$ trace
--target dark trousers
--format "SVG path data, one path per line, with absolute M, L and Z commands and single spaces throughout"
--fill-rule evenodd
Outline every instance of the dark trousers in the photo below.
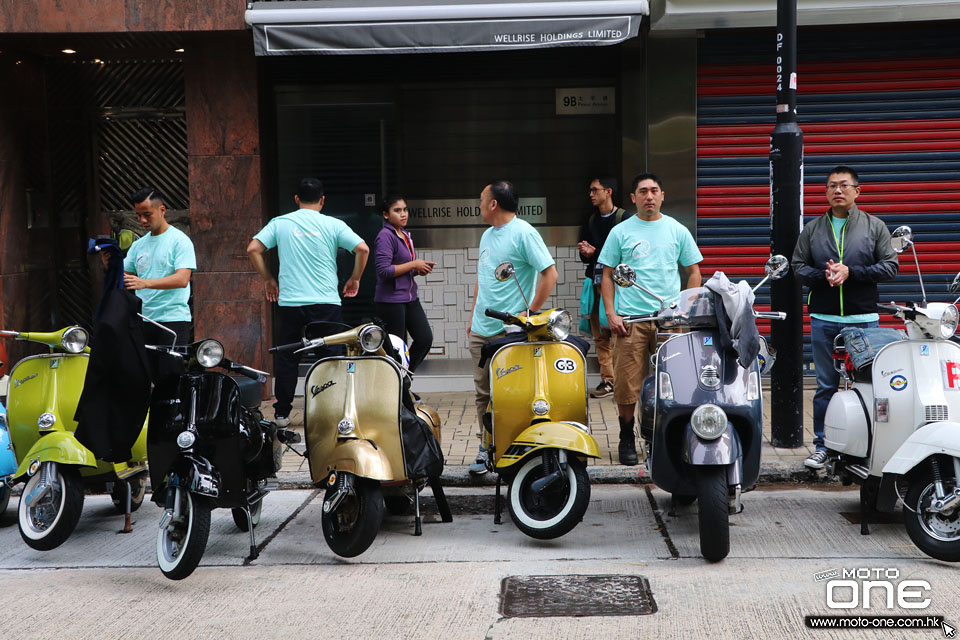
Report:
M 408 332 L 413 343 L 409 345 L 410 359 L 410 371 L 414 373 L 428 353 L 432 345 L 433 336 L 431 328 L 420 303 L 419 299 L 406 303 L 390 303 L 376 302 L 376 309 L 379 317 L 383 320 L 388 333 L 396 335 L 405 341 Z
M 340 305 L 330 304 L 316 304 L 300 306 L 278 306 L 279 330 L 277 334 L 277 345 L 284 345 L 302 341 L 304 327 L 311 322 L 320 321 L 341 322 L 342 315 Z M 275 416 L 289 416 L 298 378 L 298 370 L 301 354 L 296 354 L 291 351 L 275 353 L 275 391 L 276 401 L 274 405 Z M 317 348 L 316 353 L 322 357 L 333 355 L 338 351 Z
M 147 360 L 154 383 L 164 376 L 177 373 L 179 369 L 174 362 L 170 360 L 170 356 L 164 356 L 153 350 L 147 348 Z M 143 328 L 144 344 L 165 347 L 169 348 L 173 343 L 173 335 L 151 323 L 144 321 Z M 186 321 L 175 321 L 158 323 L 176 333 L 176 346 L 180 347 L 193 343 L 193 329 L 192 322 Z

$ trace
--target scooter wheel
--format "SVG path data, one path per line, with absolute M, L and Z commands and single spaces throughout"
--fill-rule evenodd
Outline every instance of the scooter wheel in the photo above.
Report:
M 907 532 L 911 540 L 921 551 L 929 556 L 942 561 L 955 562 L 960 561 L 960 510 L 956 510 L 949 516 L 928 511 L 929 507 L 935 496 L 935 486 L 932 472 L 928 466 L 918 475 L 911 479 L 905 500 L 904 520 Z M 945 477 L 942 480 L 945 491 L 949 494 L 957 485 L 957 479 Z
M 114 506 L 118 513 L 122 514 L 126 514 L 126 491 L 127 483 L 130 483 L 132 491 L 131 496 L 131 513 L 137 511 L 141 506 L 145 496 L 146 485 L 147 477 L 147 473 L 141 473 L 127 480 L 116 480 L 111 491 L 111 499 Z
M 11 492 L 10 488 L 0 481 L 0 518 L 4 515 L 10 500 Z
M 38 550 L 50 550 L 65 542 L 75 528 L 80 518 L 84 499 L 84 492 L 78 469 L 57 465 L 57 483 L 31 506 L 29 504 L 30 497 L 35 494 L 47 469 L 41 469 L 27 481 L 20 499 L 18 511 L 19 528 L 22 539 L 32 548 Z
M 508 510 L 515 524 L 524 534 L 537 539 L 555 539 L 571 531 L 582 519 L 588 506 L 591 492 L 589 478 L 584 463 L 573 457 L 568 458 L 565 482 L 557 481 L 537 495 L 532 488 L 533 482 L 546 475 L 542 456 L 535 456 L 524 462 L 508 486 Z
M 231 511 L 234 522 L 238 529 L 243 532 L 248 532 L 249 528 L 246 511 L 240 508 L 233 508 Z M 250 507 L 250 514 L 253 526 L 256 527 L 260 521 L 262 512 L 263 500 L 262 498 Z
M 210 526 L 210 506 L 206 500 L 181 489 L 175 489 L 182 492 L 181 501 L 181 522 L 171 523 L 170 528 L 159 528 L 157 539 L 157 557 L 159 566 L 164 576 L 173 580 L 185 579 L 195 570 L 203 556 L 208 539 Z
M 379 482 L 361 478 L 354 478 L 354 494 L 346 496 L 333 512 L 323 512 L 321 518 L 322 529 L 326 541 L 333 552 L 342 557 L 354 557 L 366 551 L 376 538 L 383 520 L 384 502 Z
M 706 560 L 714 562 L 724 559 L 729 554 L 729 508 L 728 499 L 727 468 L 723 466 L 705 466 L 697 468 L 697 484 L 698 518 L 701 553 Z

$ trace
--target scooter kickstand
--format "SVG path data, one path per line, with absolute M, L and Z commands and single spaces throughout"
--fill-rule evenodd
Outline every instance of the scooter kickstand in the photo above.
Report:
M 440 513 L 442 522 L 447 523 L 452 522 L 453 518 L 439 477 L 436 476 L 429 479 L 429 484 L 432 490 L 438 509 Z
M 116 533 L 122 534 L 133 533 L 132 524 L 132 487 L 131 483 L 125 481 L 126 486 L 125 499 L 125 504 L 124 527 Z
M 869 494 L 865 485 L 861 485 L 860 490 L 860 520 L 861 526 L 860 531 L 861 535 L 870 535 L 868 519 L 869 520 L 870 505 Z
M 247 559 L 249 561 L 255 560 L 258 558 L 259 554 L 256 543 L 256 539 L 254 526 L 249 506 L 245 510 L 245 512 L 248 524 L 248 529 L 250 537 L 250 553 Z
M 501 492 L 501 477 L 498 473 L 497 477 L 495 499 L 495 513 L 494 524 L 498 525 L 502 524 L 501 513 L 502 509 Z
M 422 536 L 422 522 L 420 510 L 420 495 L 419 491 L 415 489 L 415 527 L 414 536 Z

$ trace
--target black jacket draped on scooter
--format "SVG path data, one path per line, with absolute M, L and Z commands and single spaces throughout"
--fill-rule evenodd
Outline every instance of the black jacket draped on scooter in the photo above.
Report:
M 151 384 L 142 331 L 142 322 L 137 314 L 141 309 L 141 300 L 131 292 L 113 288 L 105 293 L 101 317 L 95 328 L 84 386 L 75 416 L 77 423 L 76 436 L 78 441 L 93 452 L 98 459 L 113 462 L 124 462 L 130 459 L 132 447 L 140 433 L 149 407 Z

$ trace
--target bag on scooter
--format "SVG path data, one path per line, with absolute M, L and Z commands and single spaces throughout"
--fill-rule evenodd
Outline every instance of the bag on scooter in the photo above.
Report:
M 413 479 L 439 477 L 443 471 L 444 459 L 439 444 L 429 426 L 426 422 L 405 406 L 401 405 L 400 417 L 401 421 L 401 436 L 403 441 L 404 461 L 407 476 Z
M 869 328 L 853 327 L 848 327 L 841 330 L 841 335 L 844 341 L 845 347 L 855 370 L 860 370 L 870 365 L 881 348 L 889 343 L 907 339 L 906 335 L 902 330 L 876 327 Z

